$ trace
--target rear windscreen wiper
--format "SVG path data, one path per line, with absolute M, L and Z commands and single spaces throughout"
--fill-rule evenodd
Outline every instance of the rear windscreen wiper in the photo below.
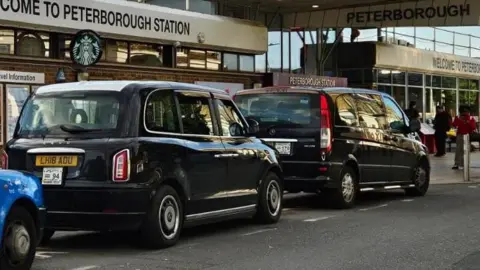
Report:
M 86 129 L 82 127 L 74 125 L 66 125 L 62 124 L 64 125 L 59 125 L 59 128 L 63 131 L 70 133 L 83 133 L 97 131 L 101 131 L 104 129 Z

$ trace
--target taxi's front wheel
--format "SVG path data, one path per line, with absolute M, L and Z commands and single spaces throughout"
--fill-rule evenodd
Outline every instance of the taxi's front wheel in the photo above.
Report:
M 34 220 L 28 211 L 22 207 L 14 206 L 8 215 L 4 226 L 2 246 L 0 252 L 0 269 L 25 270 L 30 269 L 35 257 L 37 238 Z

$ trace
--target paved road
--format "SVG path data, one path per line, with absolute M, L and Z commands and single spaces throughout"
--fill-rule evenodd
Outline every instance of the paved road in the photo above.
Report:
M 270 226 L 255 225 L 247 221 L 237 221 L 186 230 L 179 244 L 173 248 L 157 251 L 142 250 L 134 245 L 134 239 L 126 239 L 117 235 L 107 235 L 87 233 L 63 234 L 56 236 L 48 248 L 42 248 L 37 254 L 33 270 L 85 270 L 110 269 L 114 270 L 175 269 L 216 269 L 220 270 L 265 269 L 383 269 L 480 269 L 480 184 L 458 184 L 454 185 L 434 185 L 425 198 L 408 198 L 401 192 L 378 193 L 364 194 L 359 206 L 352 210 L 329 210 L 326 204 L 319 196 L 305 195 L 287 195 L 287 206 L 280 223 Z

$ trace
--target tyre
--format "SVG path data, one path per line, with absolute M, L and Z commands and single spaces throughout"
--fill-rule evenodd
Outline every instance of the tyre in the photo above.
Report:
M 3 238 L 0 257 L 0 269 L 19 270 L 26 270 L 30 269 L 35 257 L 37 241 L 35 222 L 29 212 L 24 207 L 13 207 L 7 217 L 6 220 L 3 233 Z
M 283 205 L 283 189 L 280 178 L 274 173 L 270 172 L 261 183 L 259 193 L 257 207 L 257 211 L 255 216 L 255 220 L 261 223 L 266 224 L 270 224 L 277 223 L 281 216 Z
M 165 184 L 158 189 L 155 196 L 152 201 L 152 204 L 144 222 L 141 227 L 140 232 L 142 242 L 147 248 L 157 249 L 169 247 L 174 245 L 178 242 L 182 228 L 184 219 L 183 206 L 179 196 L 175 189 Z
M 407 196 L 412 196 L 416 197 L 425 195 L 429 188 L 429 184 L 430 178 L 428 167 L 427 169 L 425 165 L 419 164 L 415 169 L 413 179 L 413 183 L 416 187 L 404 189 Z
M 353 168 L 349 166 L 345 166 L 342 170 L 340 177 L 341 184 L 339 188 L 335 189 L 330 189 L 326 192 L 329 200 L 334 208 L 342 209 L 346 209 L 354 207 L 355 203 L 357 197 L 359 192 L 358 183 L 358 177 L 356 173 Z
M 39 241 L 39 245 L 42 246 L 48 245 L 48 244 L 53 236 L 55 232 L 54 230 L 48 229 L 44 229 L 41 234 Z

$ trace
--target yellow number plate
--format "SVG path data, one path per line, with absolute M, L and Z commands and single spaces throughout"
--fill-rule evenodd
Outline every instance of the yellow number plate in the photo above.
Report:
M 49 156 L 36 156 L 36 160 L 35 162 L 36 166 L 43 167 L 72 167 L 77 166 L 78 162 L 78 157 L 76 156 L 58 156 L 53 155 Z

